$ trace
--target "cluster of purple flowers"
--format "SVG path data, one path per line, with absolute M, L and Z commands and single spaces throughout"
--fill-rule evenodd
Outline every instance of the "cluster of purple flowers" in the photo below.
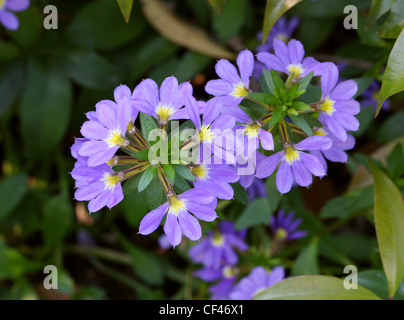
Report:
M 246 189 L 255 181 L 268 177 L 276 171 L 276 185 L 281 193 L 288 193 L 294 184 L 305 187 L 311 184 L 314 176 L 322 177 L 326 175 L 327 167 L 326 161 L 347 162 L 345 151 L 354 148 L 354 138 L 347 132 L 358 130 L 360 124 L 355 117 L 361 107 L 353 97 L 358 89 L 356 83 L 350 80 L 338 83 L 339 74 L 337 66 L 330 62 L 321 63 L 310 57 L 305 57 L 303 45 L 298 41 L 293 39 L 286 43 L 275 36 L 273 43 L 274 53 L 259 52 L 257 58 L 267 70 L 276 71 L 287 79 L 282 89 L 264 93 L 269 100 L 260 101 L 251 96 L 250 82 L 256 63 L 253 53 L 248 50 L 241 51 L 237 58 L 237 67 L 225 59 L 218 60 L 215 68 L 219 79 L 211 80 L 205 85 L 206 92 L 214 97 L 206 101 L 198 101 L 193 96 L 193 87 L 187 82 L 180 84 L 174 76 L 166 78 L 160 87 L 151 79 L 145 79 L 132 91 L 125 85 L 118 86 L 114 93 L 114 100 L 102 100 L 96 106 L 96 110 L 87 113 L 87 120 L 81 128 L 82 138 L 77 138 L 72 148 L 72 155 L 78 160 L 71 174 L 76 181 L 75 198 L 80 201 L 89 201 L 89 212 L 95 212 L 106 206 L 110 208 L 123 200 L 122 182 L 136 175 L 150 173 L 159 179 L 168 200 L 150 212 L 141 220 L 139 234 L 147 235 L 155 231 L 164 220 L 164 231 L 171 245 L 177 246 L 184 235 L 191 240 L 199 240 L 203 234 L 199 220 L 210 222 L 217 218 L 216 207 L 218 199 L 233 199 L 234 193 L 231 184 L 238 182 Z M 185 176 L 190 190 L 179 192 L 174 179 L 168 177 L 162 155 L 151 157 L 150 152 L 158 146 L 148 137 L 144 137 L 136 126 L 139 113 L 147 114 L 155 123 L 159 143 L 174 139 L 175 134 L 168 131 L 173 121 L 188 119 L 193 131 L 189 138 L 179 138 L 179 153 L 187 155 L 176 163 L 189 173 Z M 320 77 L 321 99 L 308 104 L 298 101 L 308 85 L 299 91 L 300 84 L 313 76 Z M 266 113 L 262 118 L 254 119 L 239 106 L 245 98 L 261 106 Z M 307 131 L 292 120 L 305 116 L 314 117 L 318 126 Z M 274 137 L 279 136 L 282 148 L 275 149 Z M 231 260 L 231 251 L 226 248 L 226 259 Z M 174 147 L 170 147 L 169 160 L 173 158 Z M 147 151 L 148 157 L 136 156 Z
M 218 230 L 209 233 L 197 244 L 192 247 L 189 251 L 189 256 L 194 263 L 203 264 L 202 268 L 194 272 L 195 276 L 206 282 L 216 282 L 209 286 L 208 290 L 211 300 L 250 300 L 256 295 L 285 278 L 285 271 L 283 267 L 275 267 L 271 271 L 261 266 L 253 267 L 249 274 L 238 281 L 240 269 L 237 265 L 239 259 L 235 249 L 241 253 L 249 248 L 244 241 L 246 234 L 246 230 L 236 231 L 231 221 L 222 221 L 219 225 Z M 304 235 L 302 231 L 294 231 L 301 221 L 299 220 L 293 221 L 293 216 L 288 216 L 284 222 L 283 211 L 278 223 L 273 226 L 279 230 L 282 228 L 292 231 L 291 238 L 296 239 Z
M 14 30 L 18 29 L 19 25 L 19 21 L 17 17 L 13 12 L 18 12 L 26 10 L 29 6 L 31 0 L 0 0 L 0 23 L 6 28 L 10 30 Z

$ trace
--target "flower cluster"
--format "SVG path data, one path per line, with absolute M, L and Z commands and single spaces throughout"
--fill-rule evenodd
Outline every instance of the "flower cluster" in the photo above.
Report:
M 205 101 L 198 101 L 193 95 L 193 87 L 187 82 L 180 84 L 174 76 L 164 80 L 160 87 L 151 79 L 144 79 L 133 91 L 123 84 L 114 91 L 114 100 L 104 100 L 97 103 L 95 110 L 87 113 L 87 120 L 81 128 L 82 138 L 77 138 L 72 148 L 72 155 L 78 160 L 71 174 L 76 181 L 75 198 L 80 201 L 89 201 L 89 212 L 95 212 L 106 206 L 111 208 L 124 199 L 122 184 L 127 183 L 138 186 L 138 191 L 147 193 L 149 198 L 164 192 L 164 200 L 149 206 L 153 209 L 141 220 L 139 234 L 147 235 L 155 231 L 163 223 L 163 229 L 171 245 L 177 246 L 184 236 L 192 240 L 199 240 L 203 234 L 199 220 L 211 222 L 217 218 L 216 207 L 218 199 L 234 199 L 233 184 L 238 183 L 245 188 L 249 188 L 255 180 L 267 178 L 276 171 L 276 185 L 281 193 L 288 193 L 294 185 L 308 187 L 313 181 L 313 176 L 324 177 L 327 171 L 327 161 L 346 162 L 347 158 L 345 151 L 354 148 L 354 137 L 347 132 L 358 130 L 359 123 L 355 116 L 359 111 L 360 105 L 353 97 L 357 91 L 357 85 L 352 79 L 338 83 L 339 75 L 337 66 L 330 62 L 319 62 L 311 57 L 306 57 L 303 45 L 293 38 L 287 44 L 275 36 L 273 43 L 274 53 L 260 52 L 256 57 L 264 66 L 262 73 L 258 78 L 263 92 L 253 92 L 250 86 L 256 61 L 250 50 L 240 51 L 236 61 L 237 67 L 224 58 L 217 62 L 215 69 L 219 78 L 207 82 L 205 91 L 214 97 Z M 226 249 L 226 259 L 231 260 L 231 250 Z M 313 78 L 317 78 L 319 85 L 311 84 Z
M 30 2 L 29 0 L 0 0 L 0 21 L 2 25 L 6 28 L 10 30 L 17 30 L 19 27 L 19 21 L 17 17 L 13 12 L 18 12 L 26 10 L 29 6 Z

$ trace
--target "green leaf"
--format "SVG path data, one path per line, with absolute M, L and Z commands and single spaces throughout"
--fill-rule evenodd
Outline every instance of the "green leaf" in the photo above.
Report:
M 163 165 L 162 165 L 164 173 L 171 184 L 173 185 L 175 181 L 175 170 L 173 165 L 169 164 L 165 164 Z
M 162 204 L 167 201 L 163 188 L 159 179 L 157 175 L 155 175 L 153 179 L 146 190 L 145 190 L 147 202 L 150 210 L 156 209 L 158 207 Z M 175 180 L 178 182 L 178 179 Z
M 386 142 L 391 141 L 397 138 L 398 137 L 404 136 L 404 126 L 402 125 L 404 122 L 404 111 L 399 111 L 394 113 L 385 120 L 381 125 L 378 130 L 377 135 L 378 139 L 382 142 Z
M 358 284 L 369 289 L 383 299 L 386 300 L 388 299 L 388 291 L 387 280 L 385 274 L 382 270 L 368 270 L 370 271 L 358 272 Z M 393 300 L 404 300 L 404 280 L 400 286 L 395 295 Z
M 270 94 L 269 93 L 259 92 L 251 92 L 253 93 L 249 93 L 248 95 L 250 98 L 263 103 L 266 104 L 272 104 L 273 100 L 273 99 L 270 98 Z
M 188 168 L 187 166 L 181 165 L 174 165 L 175 172 L 179 175 L 181 176 L 185 179 L 190 181 L 194 181 L 196 180 L 194 175 L 192 173 Z
M 122 206 L 126 221 L 132 227 L 138 227 L 143 217 L 150 211 L 148 205 L 146 200 L 145 202 L 145 196 L 143 192 L 142 194 L 136 193 L 132 193 L 129 197 L 125 197 L 122 202 Z M 138 181 L 141 179 L 137 179 Z
M 253 201 L 241 214 L 235 223 L 235 228 L 239 230 L 240 229 L 248 228 L 249 227 L 260 224 L 268 224 L 270 217 L 270 211 L 269 200 L 266 198 L 258 198 Z
M 0 95 L 1 99 L 0 110 L 0 117 L 8 111 L 8 110 L 13 104 L 16 101 L 24 83 L 24 70 L 23 65 L 21 61 L 16 61 L 14 62 L 10 62 L 0 76 Z
M 146 27 L 145 21 L 140 16 L 135 19 L 131 19 L 130 23 L 125 23 L 116 5 L 112 0 L 98 0 L 92 1 L 81 7 L 77 14 L 74 17 L 68 29 L 68 35 L 74 42 L 82 47 L 105 50 L 111 50 L 122 46 L 130 42 L 139 36 L 142 35 Z
M 383 38 L 397 38 L 400 34 L 404 28 L 404 1 L 396 1 L 391 9 L 391 12 L 389 16 L 382 26 L 377 29 L 377 35 Z
M 14 44 L 0 40 L 0 61 L 8 61 L 18 56 L 20 53 L 19 49 Z
M 223 13 L 224 3 L 225 0 L 208 0 L 210 4 L 214 9 L 217 13 L 221 14 Z
M 254 297 L 255 300 L 380 300 L 380 298 L 372 292 L 362 286 L 358 286 L 358 289 L 353 289 L 349 290 L 345 289 L 343 280 L 334 277 L 326 276 L 300 276 L 288 278 L 272 286 L 268 289 Z
M 60 194 L 50 199 L 45 205 L 43 209 L 43 220 L 42 222 L 43 236 L 46 244 L 49 246 L 56 244 L 64 238 L 72 224 L 74 215 L 73 209 L 70 202 L 65 194 Z
M 372 207 L 374 202 L 373 199 L 373 189 L 371 185 L 367 187 L 352 190 L 341 196 L 330 199 L 327 203 L 322 209 L 320 213 L 320 218 L 334 218 L 343 219 L 356 212 Z
M 293 108 L 294 109 L 303 111 L 307 111 L 311 110 L 311 107 L 309 105 L 302 101 L 295 101 L 292 106 Z
M 310 83 L 314 75 L 314 72 L 311 72 L 308 74 L 302 79 L 298 82 L 298 91 L 305 91 Z
M 274 94 L 279 97 L 284 97 L 286 93 L 286 88 L 285 84 L 282 79 L 279 75 L 275 70 L 271 69 L 270 72 L 271 78 L 276 90 L 274 90 Z M 278 92 L 281 95 L 277 95 Z
M 19 114 L 20 113 L 22 136 L 29 153 L 37 158 L 44 158 L 57 147 L 63 138 L 68 127 L 71 109 L 72 95 L 72 86 L 69 80 L 62 74 L 49 66 L 47 67 L 42 64 L 44 62 L 31 59 L 29 63 L 28 68 L 27 83 L 21 99 Z
M 237 35 L 243 26 L 246 20 L 247 7 L 248 3 L 246 0 L 239 0 L 235 1 L 226 1 L 224 4 L 224 9 L 222 15 L 213 14 L 213 23 L 212 21 L 214 31 L 218 34 L 219 38 L 223 41 L 227 40 L 231 37 Z M 231 21 L 231 23 L 228 22 Z
M 8 247 L 4 240 L 0 239 L 0 280 L 7 279 L 13 279 L 18 280 L 25 276 L 26 273 L 31 272 L 38 270 L 43 267 L 43 265 L 29 260 L 18 251 L 14 249 Z
M 133 177 L 129 179 L 124 183 L 123 188 L 123 193 L 125 196 L 131 193 L 138 188 L 139 183 L 141 178 L 141 174 L 138 174 Z
M 272 116 L 268 124 L 270 126 L 274 126 L 282 119 L 286 116 L 286 111 L 282 110 L 282 109 L 280 106 L 273 111 Z
M 374 81 L 373 78 L 369 77 L 363 77 L 361 78 L 353 78 L 352 81 L 353 79 L 356 83 L 358 87 L 358 91 L 356 93 L 353 98 L 355 99 L 359 97 L 366 89 L 368 89 L 372 82 Z
M 249 202 L 248 195 L 245 188 L 243 187 L 238 183 L 231 184 L 231 185 L 234 191 L 234 199 L 238 201 L 242 204 L 244 205 L 248 205 Z
M 278 19 L 287 11 L 298 3 L 303 0 L 267 0 L 265 10 L 263 26 L 263 42 L 265 42 L 270 31 L 273 26 Z
M 371 161 L 369 161 L 374 181 L 375 215 L 375 224 L 381 258 L 384 270 L 386 274 L 389 290 L 389 296 L 393 297 L 396 291 L 404 277 L 404 231 L 404 202 L 400 191 L 394 183 Z
M 404 90 L 404 28 L 400 35 L 396 41 L 392 50 L 390 54 L 386 69 L 383 78 L 381 89 L 379 94 L 376 115 L 377 116 L 379 112 L 384 101 L 389 97 L 395 94 Z
M 0 221 L 6 218 L 17 206 L 23 198 L 26 193 L 28 189 L 26 181 L 28 177 L 24 174 L 15 175 L 9 176 L 4 179 L 0 182 Z
M 158 128 L 155 119 L 151 116 L 147 114 L 143 113 L 139 113 L 139 116 L 141 125 L 141 129 L 143 137 L 147 140 L 148 140 L 150 132 Z
M 138 187 L 138 191 L 139 193 L 146 189 L 149 185 L 153 179 L 154 176 L 156 175 L 157 171 L 155 167 L 149 166 L 143 173 L 140 179 Z
M 275 175 L 271 175 L 270 177 L 266 179 L 265 184 L 265 188 L 267 197 L 269 204 L 270 209 L 269 210 L 271 214 L 275 212 L 277 209 L 279 205 L 281 197 L 281 195 L 276 185 L 276 177 Z
M 92 89 L 106 89 L 117 86 L 119 83 L 119 77 L 114 67 L 107 59 L 93 51 L 85 49 L 79 49 L 81 50 L 70 51 L 64 55 L 66 66 L 66 71 L 73 80 L 84 87 Z
M 313 134 L 313 133 L 309 125 L 308 124 L 302 117 L 293 115 L 289 115 L 289 117 L 292 121 L 295 124 L 303 130 L 308 136 L 312 136 Z
M 133 0 L 116 0 L 118 4 L 126 22 L 127 24 L 129 21 L 132 9 L 133 4 Z
M 368 28 L 376 21 L 382 16 L 390 10 L 396 0 L 372 0 L 371 8 L 370 9 L 366 22 L 366 28 Z
M 318 248 L 319 240 L 318 238 L 313 238 L 307 247 L 306 247 L 300 252 L 293 265 L 291 272 L 292 275 L 315 275 L 319 274 Z

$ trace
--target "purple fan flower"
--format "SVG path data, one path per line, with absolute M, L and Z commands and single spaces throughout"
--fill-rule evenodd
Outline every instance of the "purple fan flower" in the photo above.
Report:
M 158 228 L 164 216 L 166 216 L 164 227 L 164 231 L 170 242 L 175 248 L 181 241 L 183 234 L 190 239 L 194 241 L 201 239 L 202 231 L 198 219 L 211 222 L 215 220 L 217 216 L 215 209 L 217 203 L 215 198 L 210 192 L 195 188 L 178 195 L 171 195 L 166 203 L 153 210 L 144 216 L 140 223 L 139 233 L 145 235 L 150 234 Z
M 130 143 L 125 136 L 129 124 L 132 119 L 132 115 L 138 115 L 133 110 L 129 99 L 125 92 L 130 89 L 125 86 L 120 86 L 115 91 L 115 96 L 116 102 L 108 100 L 104 100 L 96 104 L 96 111 L 87 114 L 87 117 L 91 120 L 84 122 L 80 133 L 89 140 L 84 142 L 78 151 L 78 154 L 88 158 L 88 165 L 91 167 L 100 165 L 110 160 L 118 149 L 129 145 Z
M 361 106 L 364 107 L 372 107 L 374 111 L 376 110 L 378 101 L 378 96 L 380 89 L 380 83 L 376 80 L 374 80 L 368 88 L 368 89 L 364 91 L 361 95 L 362 100 L 361 102 Z M 383 103 L 382 108 L 383 110 L 387 110 L 390 109 L 390 103 L 388 99 Z
M 242 279 L 236 284 L 234 289 L 230 296 L 230 300 L 251 300 L 255 296 L 275 284 L 283 280 L 285 276 L 285 270 L 281 267 L 276 267 L 269 272 L 263 267 L 259 266 L 252 269 L 251 273 L 246 277 Z
M 266 187 L 265 185 L 265 181 L 260 179 L 255 179 L 251 185 L 246 189 L 248 196 L 249 201 L 251 202 L 258 198 L 267 197 Z
M 119 174 L 115 173 L 107 164 L 102 164 L 98 166 L 89 167 L 81 162 L 77 162 L 71 173 L 72 177 L 76 180 L 76 184 L 75 199 L 79 201 L 90 201 L 88 205 L 89 212 L 95 212 L 106 206 L 110 209 L 118 203 L 123 200 L 124 197 L 121 184 L 122 178 Z
M 193 262 L 203 264 L 206 268 L 218 270 L 223 265 L 227 265 L 234 266 L 238 261 L 238 257 L 234 249 L 235 248 L 241 251 L 244 251 L 248 249 L 248 245 L 244 241 L 246 231 L 237 231 L 235 230 L 232 222 L 228 221 L 224 221 L 219 224 L 219 230 L 215 232 L 210 233 L 197 244 L 189 250 L 189 255 Z
M 224 266 L 220 269 L 213 269 L 205 268 L 195 271 L 194 274 L 197 277 L 207 282 L 211 282 L 219 280 L 217 283 L 209 287 L 208 291 L 211 295 L 210 300 L 229 300 L 229 295 L 232 291 L 239 272 L 238 268 L 230 266 Z
M 260 162 L 265 160 L 267 158 L 263 154 L 258 151 L 254 151 L 254 153 L 249 153 L 249 155 L 238 155 L 237 171 L 240 176 L 239 182 L 242 187 L 246 189 L 250 187 L 254 181 L 256 177 L 256 168 L 259 166 Z M 250 145 L 247 147 L 250 147 L 251 143 Z M 244 149 L 247 150 L 247 148 Z
M 273 43 L 274 39 L 279 39 L 287 43 L 298 26 L 299 26 L 300 20 L 297 16 L 287 19 L 286 17 L 282 17 L 275 23 L 267 37 L 267 38 L 264 44 L 260 44 L 256 49 L 257 52 L 270 52 L 273 48 Z M 261 30 L 257 36 L 260 41 L 262 41 L 263 34 Z
M 346 163 L 348 160 L 348 154 L 344 151 L 353 149 L 355 145 L 355 139 L 352 135 L 348 134 L 346 140 L 342 141 L 334 137 L 331 133 L 327 132 L 326 127 L 319 129 L 313 129 L 314 134 L 319 135 L 324 135 L 328 137 L 332 141 L 332 145 L 329 149 L 321 151 L 311 151 L 310 153 L 315 156 L 320 160 L 323 165 L 324 169 L 327 170 L 327 163 L 325 159 L 334 162 Z
M 218 61 L 215 67 L 216 73 L 222 79 L 212 80 L 208 81 L 205 88 L 206 92 L 215 96 L 222 96 L 225 104 L 233 107 L 236 106 L 248 95 L 249 91 L 250 78 L 253 72 L 254 66 L 254 57 L 252 52 L 248 50 L 245 50 L 240 52 L 237 58 L 237 64 L 240 74 L 238 72 L 235 66 L 225 59 L 222 59 Z
M 343 142 L 348 138 L 346 130 L 353 131 L 357 131 L 359 128 L 359 121 L 353 116 L 360 112 L 360 104 L 355 100 L 353 98 L 358 89 L 356 82 L 352 80 L 348 80 L 337 84 L 339 76 L 338 68 L 334 63 L 328 62 L 323 64 L 324 66 L 321 78 L 321 84 L 322 96 L 321 101 L 317 106 L 317 108 L 321 113 L 318 119 L 320 122 L 327 126 L 328 130 L 337 138 Z
M 202 120 L 199 113 L 200 105 L 191 95 L 186 95 L 185 100 L 185 106 L 191 121 L 195 124 L 198 140 L 202 145 L 202 150 L 200 154 L 200 163 L 210 163 L 213 159 L 215 164 L 224 163 L 234 163 L 235 159 L 234 155 L 235 141 L 235 135 L 233 129 L 235 125 L 235 118 L 228 113 L 220 114 L 222 107 L 221 100 L 217 98 L 210 99 L 205 105 Z M 216 157 L 210 157 L 213 153 Z
M 291 17 L 289 20 L 285 17 L 281 17 L 275 24 L 272 28 L 264 44 L 257 45 L 256 51 L 257 53 L 262 52 L 269 52 L 273 50 L 273 43 L 274 39 L 279 39 L 287 43 L 298 26 L 300 22 L 299 17 Z M 258 75 L 261 74 L 264 67 L 264 64 L 258 61 L 256 61 L 253 74 L 254 78 L 258 78 Z M 262 41 L 263 34 L 261 30 L 257 36 L 258 40 Z
M 264 52 L 257 53 L 257 59 L 264 64 L 266 68 L 282 72 L 288 74 L 293 74 L 293 79 L 299 79 L 305 76 L 309 73 L 313 71 L 315 75 L 319 75 L 319 69 L 320 63 L 311 57 L 304 58 L 305 53 L 302 43 L 294 39 L 290 40 L 287 46 L 281 39 L 274 39 L 273 45 L 275 54 Z
M 171 244 L 168 239 L 168 237 L 165 234 L 161 235 L 158 239 L 158 243 L 160 248 L 164 250 L 166 250 L 170 248 L 171 248 L 172 245 Z
M 0 21 L 2 25 L 6 28 L 10 30 L 17 30 L 19 27 L 19 21 L 16 15 L 10 11 L 18 12 L 26 10 L 29 6 L 30 2 L 29 0 L 0 0 Z
M 245 124 L 236 126 L 235 128 L 240 134 L 248 137 L 248 144 L 253 139 L 255 139 L 258 148 L 258 142 L 260 142 L 263 149 L 268 150 L 274 150 L 274 142 L 273 137 L 271 132 L 269 132 L 261 127 L 262 123 L 258 121 L 259 122 L 252 121 L 249 117 L 249 121 Z
M 295 240 L 303 237 L 307 235 L 306 231 L 297 230 L 301 223 L 302 223 L 302 219 L 300 218 L 294 220 L 295 213 L 291 212 L 286 216 L 283 210 L 279 210 L 277 217 L 271 215 L 270 222 L 270 227 L 273 234 L 277 240 L 286 241 Z
M 191 167 L 191 173 L 195 176 L 196 180 L 194 183 L 194 187 L 206 190 L 213 194 L 216 197 L 220 199 L 226 199 L 228 200 L 233 199 L 234 191 L 230 184 L 238 181 L 239 179 L 236 168 L 225 164 L 215 164 L 211 165 L 199 164 Z
M 184 105 L 184 99 L 185 95 L 192 95 L 192 86 L 187 82 L 178 85 L 178 81 L 173 75 L 164 80 L 159 89 L 157 84 L 151 79 L 144 79 L 136 88 L 134 94 L 135 96 L 132 101 L 134 104 L 135 108 L 141 112 L 151 115 L 157 119 L 160 127 L 165 127 L 170 120 L 177 119 L 183 119 L 184 112 L 181 112 L 181 109 Z
M 331 147 L 331 140 L 324 136 L 311 136 L 294 145 L 286 146 L 284 150 L 276 153 L 261 161 L 257 167 L 257 172 L 256 176 L 259 178 L 265 178 L 271 175 L 275 170 L 278 164 L 280 164 L 276 177 L 276 184 L 278 189 L 282 194 L 290 191 L 294 181 L 301 186 L 308 187 L 312 182 L 312 174 L 321 178 L 327 174 L 318 158 L 310 154 L 303 152 L 303 150 L 311 151 L 326 150 Z

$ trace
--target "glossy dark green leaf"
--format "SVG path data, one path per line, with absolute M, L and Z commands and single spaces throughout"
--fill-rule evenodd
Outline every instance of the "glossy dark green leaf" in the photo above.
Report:
M 140 181 L 141 175 L 142 174 L 137 174 L 137 175 L 131 178 L 126 181 L 125 182 L 123 186 L 123 192 L 125 196 L 128 195 L 137 189 Z
M 250 227 L 255 225 L 262 224 L 268 224 L 271 214 L 270 210 L 269 201 L 267 198 L 258 198 L 253 201 L 249 206 L 245 208 L 235 223 L 235 229 L 242 229 Z
M 243 188 L 239 183 L 235 183 L 231 185 L 234 191 L 234 199 L 238 201 L 242 204 L 244 205 L 248 205 L 249 202 L 248 195 L 245 188 Z
M 116 0 L 120 8 L 126 22 L 127 24 L 129 21 L 133 4 L 133 0 Z
M 136 19 L 131 19 L 129 23 L 125 23 L 119 9 L 114 1 L 108 0 L 98 0 L 89 2 L 84 6 L 80 8 L 79 12 L 75 16 L 68 29 L 68 34 L 73 41 L 81 46 L 97 49 L 108 50 L 117 48 L 128 43 L 143 33 L 146 27 L 144 20 L 139 17 Z
M 146 195 L 146 199 L 150 210 L 152 210 L 158 207 L 167 201 L 162 185 L 157 175 L 155 175 L 153 179 L 150 183 L 148 187 L 145 191 Z M 178 178 L 177 181 L 178 183 Z
M 380 110 L 382 105 L 387 98 L 395 94 L 404 90 L 404 29 L 396 41 L 392 50 L 390 54 L 386 69 L 383 78 L 382 86 L 379 94 L 376 115 L 378 114 Z
M 366 21 L 366 25 L 367 29 L 369 27 L 382 16 L 390 10 L 396 0 L 372 0 L 372 1 L 371 7 Z
M 0 108 L 0 117 L 8 111 L 8 110 L 13 104 L 16 101 L 24 83 L 24 72 L 23 65 L 21 61 L 16 61 L 9 64 L 5 69 L 0 76 L 0 95 L 1 99 Z
M 381 300 L 378 296 L 369 290 L 359 285 L 357 289 L 347 290 L 344 286 L 344 281 L 338 278 L 327 276 L 322 276 L 310 275 L 308 276 L 300 276 L 288 278 L 272 286 L 268 289 L 254 297 L 255 300 Z
M 42 158 L 48 156 L 62 140 L 68 127 L 71 112 L 72 94 L 72 86 L 69 80 L 62 74 L 56 70 L 51 68 L 36 60 L 32 59 L 29 64 L 28 68 L 27 83 L 22 97 L 19 111 L 20 115 L 22 136 L 26 147 L 30 154 L 38 158 Z
M 153 179 L 157 172 L 156 168 L 149 166 L 142 174 L 141 178 L 140 179 L 138 187 L 138 191 L 139 193 L 146 189 L 149 185 Z
M 56 244 L 64 238 L 73 222 L 74 214 L 73 209 L 70 202 L 68 198 L 65 194 L 61 194 L 50 199 L 45 205 L 43 209 L 43 217 L 42 226 L 43 236 L 46 244 L 50 246 Z
M 375 217 L 375 224 L 381 258 L 387 279 L 389 290 L 389 296 L 393 297 L 404 277 L 404 231 L 404 202 L 400 191 L 394 183 L 371 161 L 369 161 L 374 181 L 374 189 L 375 207 L 374 211 Z
M 308 246 L 301 250 L 299 254 L 294 262 L 291 272 L 292 275 L 315 275 L 319 274 L 318 248 L 319 242 L 319 238 L 313 238 L 310 242 Z
M 183 165 L 174 165 L 175 172 L 179 175 L 183 177 L 185 179 L 191 181 L 195 181 L 195 177 L 187 167 Z
M 267 0 L 266 5 L 264 17 L 263 30 L 263 41 L 265 41 L 272 27 L 279 18 L 287 11 L 298 3 L 303 0 Z
M 404 1 L 396 1 L 392 7 L 391 11 L 389 16 L 382 26 L 377 29 L 377 33 L 380 37 L 387 38 L 397 38 L 403 30 L 404 26 Z
M 150 132 L 156 129 L 157 129 L 157 124 L 154 118 L 151 116 L 147 114 L 141 113 L 139 113 L 139 115 L 141 126 L 141 131 L 143 136 L 147 141 L 149 138 L 149 136 Z
M 295 124 L 303 130 L 308 136 L 312 136 L 313 134 L 313 133 L 310 126 L 309 125 L 303 118 L 299 116 L 289 115 L 289 117 L 292 121 Z
M 222 15 L 213 14 L 213 28 L 218 35 L 221 40 L 224 41 L 228 40 L 231 37 L 237 35 L 245 23 L 248 3 L 246 0 L 239 0 L 235 1 L 228 1 L 224 2 L 224 7 Z M 231 21 L 231 23 L 228 22 Z
M 0 181 L 0 221 L 6 218 L 19 203 L 22 200 L 28 189 L 27 182 L 27 176 L 24 174 L 15 175 L 9 176 L 5 178 Z

